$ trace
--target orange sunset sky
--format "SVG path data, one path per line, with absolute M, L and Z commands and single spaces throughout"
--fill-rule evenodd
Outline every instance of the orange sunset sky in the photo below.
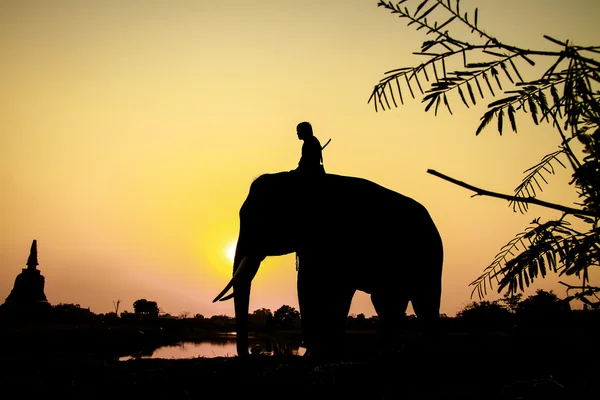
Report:
M 477 108 L 466 109 L 455 93 L 451 99 L 454 115 L 426 113 L 418 98 L 397 109 L 378 113 L 367 101 L 372 89 L 386 71 L 421 61 L 410 53 L 418 51 L 425 36 L 370 0 L 142 1 L 0 1 L 0 303 L 8 296 L 18 273 L 25 267 L 32 239 L 38 239 L 39 267 L 46 278 L 46 296 L 51 303 L 76 303 L 97 313 L 113 311 L 113 301 L 121 299 L 121 310 L 132 310 L 132 302 L 141 297 L 156 301 L 165 313 L 233 314 L 233 302 L 210 302 L 232 276 L 227 250 L 237 238 L 238 212 L 253 179 L 262 173 L 296 168 L 302 146 L 295 133 L 296 123 L 310 120 L 321 143 L 333 139 L 323 153 L 327 172 L 364 177 L 420 201 L 430 210 L 445 243 L 442 312 L 452 316 L 470 302 L 470 284 L 491 261 L 500 248 L 538 215 L 546 219 L 560 214 L 533 207 L 524 215 L 513 212 L 503 200 L 470 196 L 470 192 L 426 173 L 429 168 L 486 189 L 509 193 L 520 183 L 524 171 L 558 146 L 560 137 L 548 126 L 535 127 L 525 114 L 517 114 L 518 134 L 506 131 L 501 138 L 492 123 L 478 138 L 474 133 L 490 97 Z M 600 12 L 597 0 L 462 1 L 461 10 L 479 9 L 479 25 L 502 41 L 528 48 L 556 49 L 542 34 L 584 45 L 598 45 Z M 266 259 L 254 282 L 250 310 L 266 307 L 274 311 L 285 303 L 297 308 L 294 255 Z M 542 199 L 572 205 L 576 193 L 566 185 L 568 170 L 561 170 L 542 194 Z M 375 314 L 367 294 L 357 293 L 350 313 Z M 534 286 L 566 295 L 555 276 Z M 521 67 L 523 77 L 533 79 L 541 69 Z

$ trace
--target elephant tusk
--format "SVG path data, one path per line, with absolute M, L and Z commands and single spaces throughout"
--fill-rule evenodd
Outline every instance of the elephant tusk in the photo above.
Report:
M 234 297 L 235 296 L 235 292 L 232 293 L 220 299 L 219 301 L 225 301 L 230 299 Z
M 245 256 L 240 263 L 237 269 L 229 283 L 227 285 L 219 294 L 213 301 L 213 303 L 218 301 L 232 288 L 234 284 L 241 274 L 242 271 L 247 263 L 248 256 Z

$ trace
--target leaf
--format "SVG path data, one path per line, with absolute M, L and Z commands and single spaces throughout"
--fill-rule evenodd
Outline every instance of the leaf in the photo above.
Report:
M 426 94 L 422 100 L 422 102 L 425 102 L 435 97 L 439 96 L 439 91 L 431 91 L 433 92 L 429 92 L 427 95 Z
M 387 96 L 385 92 L 385 86 L 384 86 L 381 91 L 381 95 L 382 95 L 386 103 L 388 109 L 392 108 L 390 106 L 389 100 L 388 102 Z
M 435 62 L 433 62 L 432 65 L 434 73 L 434 74 L 436 81 L 439 81 L 439 79 L 436 66 Z
M 495 94 L 491 85 L 489 81 L 486 73 L 483 73 L 483 77 L 488 86 L 489 89 L 493 97 Z
M 435 116 L 437 116 L 438 108 L 441 100 L 441 96 L 438 96 L 436 102 L 434 113 Z
M 535 124 L 538 125 L 537 111 L 537 107 L 532 96 L 529 96 L 527 100 L 531 112 L 532 118 Z
M 497 100 L 493 102 L 488 105 L 488 108 L 496 107 L 496 106 L 505 104 L 510 102 L 514 100 L 519 98 L 519 96 L 510 96 L 505 98 Z
M 461 98 L 463 102 L 467 107 L 468 109 L 469 107 L 469 105 L 466 100 L 460 86 L 458 86 L 458 91 Z
M 537 96 L 540 106 L 542 113 L 542 118 L 548 120 L 548 115 L 550 110 L 549 110 L 546 97 L 544 92 L 542 90 L 538 90 L 538 96 Z
M 443 99 L 444 103 L 446 106 L 451 115 L 453 114 L 449 105 L 447 98 L 446 93 L 443 94 Z
M 435 99 L 439 97 L 440 96 L 433 96 L 435 97 L 431 97 L 431 99 L 427 106 L 426 105 L 425 112 L 426 112 L 430 109 L 435 102 L 437 100 Z
M 427 40 L 429 41 L 424 41 L 421 48 L 421 51 L 424 52 L 428 50 L 437 44 L 437 42 L 433 40 Z
M 404 105 L 404 103 L 401 88 L 398 78 L 395 78 L 396 84 L 397 84 L 397 88 L 401 104 Z
M 492 76 L 493 75 L 500 90 L 502 90 L 502 86 L 498 76 L 499 74 L 497 70 L 493 67 L 491 69 Z
M 414 78 L 417 83 L 419 89 L 422 95 L 424 92 L 422 88 L 422 87 L 418 78 L 418 74 L 416 71 L 411 75 L 411 79 L 413 76 Z
M 553 38 L 547 35 L 543 35 L 544 38 L 556 44 L 567 47 L 567 44 L 559 41 L 559 40 Z
M 478 80 L 476 76 L 475 79 L 475 81 L 480 95 L 483 100 L 484 97 L 483 92 L 480 85 Z
M 474 26 L 477 27 L 478 21 L 478 10 L 476 7 L 475 9 L 474 22 Z
M 558 107 L 561 101 L 561 100 L 558 93 L 556 86 L 552 85 L 550 89 L 551 95 L 553 99 L 554 105 L 554 107 Z
M 503 61 L 500 65 L 502 69 L 505 73 L 510 82 L 514 84 L 514 81 L 509 73 L 505 63 Z
M 427 82 L 429 82 L 429 78 L 427 72 L 427 68 L 425 67 L 424 66 L 422 70 Z
M 405 74 L 404 76 L 408 87 L 411 95 L 414 100 L 415 97 L 411 86 L 407 75 Z
M 435 5 L 430 8 L 417 19 L 418 20 L 422 19 L 423 18 L 433 11 L 439 4 L 440 3 L 436 3 Z
M 451 23 L 456 17 L 457 16 L 452 16 L 452 17 L 439 26 L 438 26 L 436 30 L 439 32 L 444 27 Z
M 471 100 L 472 101 L 474 105 L 476 105 L 476 101 L 475 98 L 470 82 L 467 82 L 467 87 Z
M 515 110 L 512 104 L 510 104 L 508 108 L 508 115 L 511 125 L 512 130 L 516 133 L 517 133 L 517 128 L 515 118 Z
M 485 68 L 489 67 L 495 63 L 493 62 L 479 62 L 475 63 L 467 63 L 466 66 L 468 68 Z
M 487 112 L 481 117 L 481 122 L 476 132 L 476 137 L 491 120 L 494 116 L 495 110 L 491 110 Z
M 447 75 L 446 70 L 445 62 L 445 58 L 443 58 L 441 59 L 442 63 L 443 73 L 444 78 L 446 78 Z
M 503 121 L 504 111 L 505 110 L 501 109 L 498 115 L 498 130 L 500 134 L 501 135 L 502 135 Z
M 534 66 L 535 64 L 535 62 L 527 57 L 527 56 L 521 53 L 520 55 L 519 53 L 519 56 L 526 60 L 531 66 Z
M 518 276 L 518 281 L 520 290 L 523 291 L 524 289 L 523 282 L 523 278 L 522 271 Z
M 392 87 L 391 86 L 390 84 L 389 88 L 390 94 L 395 107 L 399 107 L 398 106 L 396 102 Z
M 506 56 L 506 54 L 504 54 L 496 52 L 489 50 L 483 50 L 483 53 L 489 54 L 494 56 L 496 57 L 505 58 Z M 496 64 L 496 62 L 492 62 L 489 64 Z
M 373 100 L 374 100 L 376 92 L 375 89 L 374 90 L 368 100 L 367 103 L 369 103 Z M 374 103 L 375 111 L 378 112 L 377 101 L 374 101 Z
M 417 8 L 414 14 L 416 16 L 423 7 L 427 4 L 429 0 L 424 0 Z
M 510 62 L 512 67 L 520 81 L 520 82 L 524 82 L 524 81 L 517 69 L 516 66 L 512 60 L 512 58 L 509 58 L 509 62 Z

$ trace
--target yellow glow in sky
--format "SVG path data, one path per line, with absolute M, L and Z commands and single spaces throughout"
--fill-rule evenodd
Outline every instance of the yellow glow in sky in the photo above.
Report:
M 415 55 L 425 37 L 397 17 L 377 7 L 377 0 L 251 1 L 30 1 L 0 2 L 0 220 L 0 302 L 5 299 L 25 262 L 33 239 L 38 239 L 39 267 L 46 278 L 46 294 L 51 303 L 78 303 L 98 313 L 111 311 L 113 300 L 121 299 L 122 308 L 131 310 L 136 298 L 155 300 L 168 313 L 234 314 L 232 302 L 210 302 L 231 277 L 230 245 L 237 239 L 238 212 L 253 179 L 262 173 L 294 169 L 302 147 L 295 134 L 296 123 L 309 120 L 321 142 L 333 139 L 324 152 L 325 169 L 332 173 L 364 177 L 420 201 L 429 209 L 441 232 L 445 247 L 442 312 L 452 316 L 469 302 L 470 284 L 490 262 L 499 249 L 535 217 L 555 215 L 535 208 L 525 215 L 516 214 L 501 200 L 471 197 L 471 193 L 425 173 L 428 167 L 480 187 L 510 193 L 520 182 L 524 171 L 557 147 L 559 140 L 550 127 L 537 127 L 518 115 L 519 133 L 500 136 L 491 127 L 475 138 L 474 133 L 486 104 L 466 110 L 455 97 L 452 116 L 427 114 L 418 99 L 398 109 L 377 114 L 367 100 L 374 84 L 389 70 L 419 62 Z M 462 1 L 462 9 L 479 8 L 479 25 L 502 40 L 525 47 L 550 47 L 543 34 L 585 45 L 598 45 L 600 12 L 596 0 Z M 266 259 L 254 282 L 251 308 L 278 308 L 285 303 L 297 308 L 294 255 Z M 575 194 L 562 183 L 567 175 L 563 171 L 544 192 L 544 200 L 571 203 Z M 374 314 L 368 295 L 357 294 L 350 312 Z M 561 296 L 564 290 L 552 279 L 535 287 L 554 288 Z

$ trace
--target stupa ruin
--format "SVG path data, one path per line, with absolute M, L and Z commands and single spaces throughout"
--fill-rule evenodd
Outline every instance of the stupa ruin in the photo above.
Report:
M 50 304 L 48 301 L 44 292 L 45 283 L 45 279 L 41 272 L 37 267 L 39 265 L 37 254 L 37 241 L 33 240 L 29 256 L 26 264 L 28 268 L 23 268 L 21 273 L 16 278 L 13 288 L 2 307 L 3 311 L 11 311 L 11 314 L 23 312 L 28 314 L 32 312 L 44 311 L 50 308 Z

